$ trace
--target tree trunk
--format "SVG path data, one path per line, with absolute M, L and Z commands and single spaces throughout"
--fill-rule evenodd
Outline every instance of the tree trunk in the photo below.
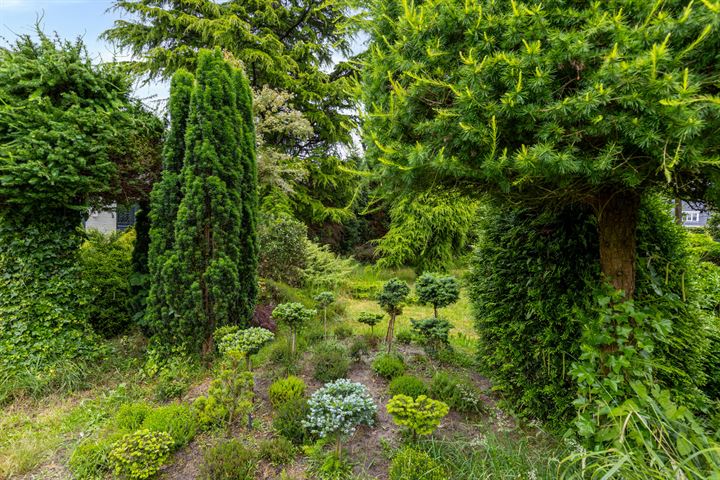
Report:
M 605 279 L 611 283 L 613 287 L 624 292 L 625 299 L 631 299 L 635 293 L 636 261 L 636 232 L 640 202 L 640 196 L 630 192 L 609 192 L 599 196 L 596 204 L 598 220 L 601 271 Z
M 294 357 L 296 350 L 296 332 L 294 328 L 292 329 L 291 338 L 291 353 Z
M 392 345 L 394 333 L 395 314 L 390 314 L 390 316 L 386 338 L 387 348 L 387 352 L 390 353 Z
M 683 217 L 682 202 L 680 198 L 675 198 L 675 206 L 674 210 L 675 214 L 675 220 L 676 224 L 681 225 L 683 224 Z
M 434 310 L 434 318 L 438 318 L 438 309 L 437 305 L 434 304 L 433 306 Z

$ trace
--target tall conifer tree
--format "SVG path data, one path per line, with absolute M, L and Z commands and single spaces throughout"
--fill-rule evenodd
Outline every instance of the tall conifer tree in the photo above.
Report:
M 253 244 L 254 230 L 250 231 L 244 226 L 254 214 L 246 214 L 245 200 L 254 197 L 255 185 L 246 185 L 245 181 L 255 175 L 250 169 L 253 146 L 252 127 L 239 105 L 237 88 L 239 75 L 224 60 L 220 50 L 201 50 L 192 94 L 185 143 L 185 156 L 181 180 L 183 197 L 179 206 L 175 223 L 175 245 L 167 267 L 173 276 L 165 278 L 168 291 L 172 291 L 171 306 L 174 317 L 168 326 L 175 339 L 206 354 L 212 350 L 212 332 L 219 326 L 232 323 L 245 323 L 254 303 L 250 297 L 246 283 L 255 273 L 256 258 L 248 258 L 248 245 Z
M 167 280 L 173 276 L 173 272 L 168 270 L 165 265 L 170 255 L 174 242 L 174 231 L 178 208 L 181 198 L 181 190 L 180 175 L 183 165 L 185 150 L 185 135 L 194 78 L 188 71 L 180 70 L 174 75 L 171 84 L 169 107 L 171 124 L 169 133 L 163 151 L 163 168 L 161 180 L 154 186 L 151 198 L 151 209 L 150 216 L 152 223 L 150 233 L 151 243 L 149 248 L 148 261 L 151 279 L 144 325 L 153 333 L 163 333 L 171 315 L 168 296 L 173 294 L 165 289 Z

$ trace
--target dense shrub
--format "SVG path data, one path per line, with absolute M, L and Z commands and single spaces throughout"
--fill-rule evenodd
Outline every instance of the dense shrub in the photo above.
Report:
M 351 337 L 353 335 L 353 331 L 351 327 L 347 325 L 343 324 L 338 324 L 334 329 L 334 336 L 339 340 L 344 340 Z
M 275 432 L 297 445 L 305 443 L 310 439 L 310 433 L 303 423 L 309 412 L 309 407 L 306 399 L 295 399 L 279 407 L 273 419 L 272 426 Z
M 147 479 L 157 474 L 170 455 L 173 439 L 167 432 L 152 432 L 146 429 L 126 435 L 114 445 L 109 454 L 109 462 L 116 476 L 123 476 L 132 480 L 138 480 Z
M 421 395 L 425 395 L 428 393 L 428 389 L 424 382 L 417 377 L 410 375 L 401 375 L 392 380 L 389 385 L 389 391 L 391 396 L 400 395 L 404 395 L 415 398 Z
M 576 385 L 570 374 L 570 363 L 579 356 L 582 327 L 598 311 L 595 298 L 599 277 L 597 233 L 594 215 L 588 210 L 572 208 L 557 212 L 505 208 L 489 212 L 482 221 L 482 234 L 473 261 L 468 281 L 479 340 L 478 360 L 484 373 L 493 380 L 494 387 L 520 416 L 545 420 L 562 430 L 573 416 Z M 673 333 L 665 344 L 659 344 L 653 355 L 659 381 L 697 400 L 697 386 L 705 382 L 701 367 L 707 343 L 702 334 L 701 319 L 693 307 L 692 271 L 682 229 L 674 224 L 664 201 L 649 198 L 644 201 L 638 231 L 638 246 L 636 303 L 640 306 L 650 304 L 672 323 Z M 687 302 L 677 301 L 685 296 Z
M 454 327 L 446 320 L 441 318 L 433 317 L 420 320 L 411 320 L 412 327 L 420 339 L 422 344 L 429 355 L 433 357 L 441 350 L 449 347 L 449 331 Z
M 282 379 L 280 379 L 272 383 L 268 390 L 268 394 L 270 402 L 275 409 L 279 408 L 290 402 L 300 399 L 303 399 L 306 391 L 306 383 L 300 378 L 292 375 Z
M 124 234 L 104 235 L 97 231 L 88 231 L 88 238 L 83 244 L 80 250 L 80 258 L 82 269 L 82 277 L 85 283 L 89 297 L 87 309 L 89 321 L 95 332 L 108 339 L 123 332 L 130 326 L 132 318 L 130 277 L 132 273 L 132 263 L 133 244 L 135 237 L 133 230 Z
M 257 461 L 255 453 L 237 439 L 230 439 L 228 440 L 220 440 L 206 449 L 203 454 L 203 462 L 200 467 L 199 478 L 202 480 L 253 480 L 255 477 L 255 472 L 257 468 Z
M 365 356 L 369 353 L 371 346 L 370 340 L 364 336 L 359 336 L 354 338 L 349 348 L 349 353 L 351 357 L 354 361 L 360 361 Z
M 341 344 L 334 342 L 326 342 L 319 345 L 316 349 L 313 355 L 314 372 L 313 376 L 317 380 L 325 383 L 345 377 L 348 371 L 350 364 L 350 359 L 347 349 Z
M 429 393 L 431 397 L 441 400 L 449 405 L 453 410 L 466 413 L 478 413 L 482 411 L 484 407 L 480 395 L 480 391 L 471 382 L 446 372 L 440 371 L 434 375 L 429 388 Z
M 414 333 L 409 329 L 403 328 L 397 332 L 396 337 L 397 342 L 401 344 L 407 345 L 411 344 L 415 337 Z
M 155 408 L 146 415 L 142 424 L 142 428 L 155 432 L 164 432 L 169 434 L 173 440 L 173 448 L 178 449 L 188 444 L 194 437 L 198 429 L 198 422 L 192 410 L 188 405 L 182 404 L 170 404 Z
M 271 439 L 261 440 L 258 445 L 258 457 L 270 463 L 272 466 L 279 466 L 286 465 L 292 462 L 296 453 L 296 449 L 292 442 L 284 437 L 277 437 Z
M 440 422 L 448 413 L 449 409 L 448 405 L 443 402 L 429 398 L 425 395 L 421 395 L 416 398 L 400 394 L 393 397 L 386 406 L 388 413 L 392 416 L 393 420 L 397 425 L 406 427 L 412 434 L 414 440 L 419 435 L 429 435 L 439 426 Z
M 340 257 L 331 251 L 328 245 L 320 245 L 311 241 L 307 241 L 306 247 L 307 257 L 307 261 L 305 266 L 302 271 L 302 281 L 305 286 L 312 289 L 328 288 L 335 289 L 344 284 L 355 266 L 354 260 Z
M 392 354 L 385 353 L 378 355 L 372 363 L 372 370 L 378 375 L 389 380 L 401 375 L 405 372 L 405 365 L 402 358 L 397 354 Z
M 449 476 L 446 470 L 436 461 L 426 453 L 417 450 L 410 447 L 405 447 L 394 455 L 390 468 L 389 475 L 389 480 L 447 480 Z
M 303 278 L 302 272 L 307 263 L 307 229 L 304 224 L 289 216 L 273 216 L 265 214 L 260 216 L 260 220 L 258 224 L 258 232 L 260 247 L 259 273 L 261 277 L 267 278 L 297 286 L 301 285 Z
M 127 403 L 120 406 L 113 420 L 113 425 L 117 430 L 131 432 L 140 429 L 145 419 L 152 410 L 152 407 L 146 403 L 142 402 L 135 402 L 133 403 Z
M 117 441 L 123 436 L 116 434 L 97 439 L 85 439 L 76 446 L 71 455 L 68 462 L 68 466 L 74 477 L 80 480 L 98 480 L 106 477 L 110 470 L 110 464 L 109 455 L 116 441 Z

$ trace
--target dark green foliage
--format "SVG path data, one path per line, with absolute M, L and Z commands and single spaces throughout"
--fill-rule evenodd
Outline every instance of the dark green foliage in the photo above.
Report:
M 258 457 L 266 461 L 274 466 L 281 466 L 289 464 L 292 462 L 297 452 L 295 447 L 292 442 L 284 437 L 277 437 L 266 440 L 261 440 L 258 445 Z
M 389 475 L 389 480 L 447 480 L 449 477 L 445 468 L 437 461 L 424 452 L 415 449 L 411 447 L 405 447 L 394 455 L 390 466 Z
M 345 340 L 349 338 L 353 335 L 353 331 L 351 327 L 345 324 L 338 324 L 334 329 L 334 336 L 339 340 Z
M 260 254 L 259 273 L 262 278 L 270 279 L 296 286 L 302 285 L 302 270 L 307 266 L 307 226 L 287 215 L 279 216 L 262 215 L 260 219 L 258 233 L 259 231 Z
M 479 413 L 484 410 L 484 406 L 480 397 L 480 392 L 478 388 L 469 381 L 447 372 L 441 371 L 434 375 L 429 388 L 429 396 L 447 403 L 450 408 L 456 411 L 466 413 Z
M 389 388 L 389 392 L 391 396 L 400 395 L 404 395 L 415 398 L 421 395 L 427 395 L 428 389 L 424 382 L 420 379 L 412 375 L 402 375 L 394 378 L 390 383 Z
M 0 282 L 0 371 L 7 376 L 25 375 L 46 383 L 54 382 L 59 365 L 96 352 L 96 341 L 87 324 L 87 313 L 82 309 L 89 301 L 80 279 L 77 252 L 83 238 L 79 230 L 86 208 L 103 194 L 109 194 L 119 172 L 117 155 L 127 147 L 132 152 L 128 143 L 136 137 L 135 128 L 152 117 L 130 98 L 131 78 L 120 69 L 109 66 L 95 66 L 87 55 L 82 41 L 70 42 L 51 39 L 38 30 L 37 37 L 23 34 L 15 43 L 0 49 L 0 269 L 3 273 Z
M 370 340 L 365 336 L 356 336 L 353 340 L 349 348 L 349 353 L 351 357 L 354 361 L 359 361 L 370 352 L 371 346 Z
M 384 284 L 383 288 L 377 298 L 378 305 L 389 314 L 390 318 L 386 335 L 386 341 L 388 354 L 391 351 L 394 334 L 395 320 L 397 315 L 402 314 L 404 304 L 410 291 L 409 287 L 406 282 L 397 278 L 393 278 Z
M 478 359 L 481 367 L 515 412 L 525 417 L 545 420 L 562 429 L 572 416 L 576 387 L 569 374 L 572 361 L 580 356 L 582 325 L 596 316 L 595 287 L 599 278 L 595 223 L 591 212 L 583 209 L 568 209 L 556 212 L 530 210 L 502 209 L 483 218 L 483 233 L 474 260 L 469 282 L 477 330 L 480 336 Z M 651 306 L 672 322 L 673 333 L 664 344 L 656 345 L 653 362 L 658 368 L 658 379 L 667 385 L 673 385 L 686 396 L 697 398 L 697 387 L 705 381 L 701 366 L 706 346 L 700 317 L 694 307 L 697 297 L 682 228 L 673 224 L 665 202 L 649 198 L 643 205 L 638 233 L 637 300 L 640 308 Z
M 130 279 L 132 274 L 133 234 L 123 234 L 105 235 L 96 231 L 90 231 L 85 243 L 80 248 L 80 260 L 82 268 L 82 279 L 85 283 L 89 297 L 87 311 L 90 324 L 96 333 L 106 338 L 110 338 L 124 332 L 131 325 L 132 315 L 130 302 L 132 293 Z
M 384 318 L 384 314 L 379 314 L 366 312 L 362 312 L 358 318 L 358 322 L 368 325 L 371 329 L 371 334 L 373 334 L 374 326 L 378 324 Z
M 173 77 L 170 87 L 169 111 L 170 115 L 170 128 L 164 146 L 162 172 L 160 180 L 154 185 L 151 196 L 151 209 L 150 214 L 151 224 L 148 260 L 150 279 L 150 287 L 144 323 L 152 333 L 164 334 L 166 325 L 173 321 L 171 302 L 172 292 L 168 288 L 175 273 L 171 271 L 169 261 L 175 241 L 175 222 L 182 197 L 181 188 L 181 174 L 185 153 L 185 139 L 194 79 L 192 75 L 185 71 L 179 71 Z
M 253 480 L 257 466 L 257 459 L 254 452 L 240 441 L 236 439 L 220 440 L 213 445 L 207 447 L 203 454 L 203 461 L 200 467 L 199 478 L 203 480 Z
M 443 349 L 449 348 L 449 331 L 454 327 L 446 320 L 441 318 L 434 317 L 420 320 L 411 320 L 412 327 L 419 337 L 427 352 L 430 356 L 435 356 L 437 352 Z
M 342 344 L 334 342 L 326 342 L 319 345 L 315 350 L 312 361 L 314 368 L 313 378 L 323 383 L 327 383 L 342 378 L 346 377 L 350 364 L 350 358 L 347 349 Z
M 176 403 L 158 407 L 148 412 L 143 421 L 142 428 L 155 432 L 166 432 L 172 437 L 174 450 L 185 446 L 193 439 L 198 429 L 198 423 L 193 411 L 188 405 Z
M 135 235 L 135 240 L 131 258 L 132 272 L 129 278 L 131 298 L 129 302 L 134 321 L 144 324 L 142 320 L 146 312 L 147 298 L 150 289 L 149 262 L 148 257 L 149 253 L 151 221 L 150 220 L 150 205 L 148 198 L 140 204 L 139 209 L 135 215 L 135 223 L 134 227 Z
M 412 330 L 404 328 L 397 332 L 396 338 L 399 343 L 407 345 L 411 344 L 414 339 L 415 341 L 415 335 Z
M 403 359 L 397 354 L 382 353 L 376 357 L 372 363 L 372 370 L 378 375 L 388 380 L 390 380 L 405 373 L 405 365 Z
M 435 317 L 438 317 L 438 309 L 448 306 L 458 301 L 460 294 L 460 285 L 455 277 L 448 275 L 437 275 L 430 273 L 423 273 L 417 280 L 415 286 L 416 294 L 421 305 L 428 304 L 433 305 Z
M 286 438 L 296 445 L 300 445 L 305 443 L 310 439 L 311 435 L 303 424 L 309 412 L 309 407 L 306 399 L 295 399 L 281 406 L 276 413 L 272 423 L 273 430 L 278 434 Z
M 188 345 L 192 351 L 201 351 L 208 355 L 212 350 L 212 332 L 218 327 L 228 324 L 249 324 L 257 290 L 254 273 L 256 261 L 254 218 L 257 205 L 253 195 L 247 194 L 248 184 L 254 177 L 254 151 L 252 147 L 252 125 L 245 122 L 248 94 L 238 76 L 224 60 L 221 51 L 201 51 L 192 94 L 185 138 L 186 146 L 181 178 L 182 199 L 178 208 L 174 226 L 175 236 L 171 255 L 164 264 L 173 275 L 167 278 L 166 291 L 174 293 L 169 297 L 173 315 L 166 327 L 171 343 Z

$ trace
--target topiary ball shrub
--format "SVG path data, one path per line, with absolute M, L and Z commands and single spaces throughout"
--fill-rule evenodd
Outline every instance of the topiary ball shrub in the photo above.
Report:
M 142 402 L 136 402 L 132 403 L 125 403 L 120 406 L 112 422 L 116 430 L 127 432 L 132 432 L 140 429 L 146 417 L 153 409 L 149 404 Z
M 390 383 L 389 388 L 389 392 L 391 396 L 400 395 L 406 395 L 415 398 L 421 395 L 427 395 L 428 389 L 424 382 L 417 377 L 410 375 L 402 375 L 393 379 Z
M 397 342 L 401 344 L 408 345 L 412 343 L 415 337 L 412 331 L 407 329 L 402 329 L 397 332 L 396 337 Z
M 447 404 L 443 402 L 429 398 L 424 395 L 414 398 L 404 395 L 395 395 L 388 403 L 386 407 L 393 420 L 397 425 L 406 427 L 412 434 L 414 440 L 419 435 L 429 435 L 439 426 L 440 422 L 449 412 L 449 408 Z
M 143 422 L 142 427 L 154 432 L 166 432 L 173 438 L 173 448 L 178 449 L 188 444 L 194 437 L 198 430 L 198 421 L 190 406 L 183 404 L 171 404 L 156 408 L 147 414 Z
M 289 440 L 296 445 L 300 445 L 310 441 L 311 436 L 308 430 L 303 423 L 309 412 L 309 407 L 306 399 L 296 399 L 290 401 L 279 407 L 272 422 L 272 428 L 278 434 Z
M 280 379 L 272 383 L 268 391 L 268 394 L 271 405 L 276 409 L 292 401 L 304 398 L 306 387 L 305 383 L 301 378 L 291 375 L 283 379 Z
M 144 428 L 131 434 L 124 435 L 122 439 L 115 443 L 108 456 L 109 463 L 116 476 L 120 476 L 133 480 L 142 480 L 150 478 L 157 474 L 169 456 L 174 442 L 171 436 L 165 432 L 152 432 Z
M 341 344 L 334 342 L 326 342 L 319 345 L 315 351 L 313 357 L 314 371 L 313 375 L 316 380 L 323 382 L 328 382 L 346 377 L 350 364 L 349 355 L 347 349 Z
M 410 447 L 405 447 L 394 456 L 389 471 L 389 480 L 448 480 L 449 474 L 444 467 L 426 453 L 417 450 Z
M 477 387 L 470 382 L 447 372 L 440 371 L 436 373 L 431 382 L 429 392 L 431 397 L 441 400 L 449 405 L 455 411 L 466 413 L 480 413 L 484 411 L 484 406 L 480 397 L 481 393 Z
M 297 452 L 296 448 L 291 441 L 283 437 L 275 437 L 277 438 L 268 439 L 260 441 L 258 445 L 258 456 L 272 465 L 278 467 L 292 463 Z
M 202 480 L 254 480 L 257 467 L 257 459 L 255 453 L 249 448 L 236 439 L 231 439 L 227 440 L 221 440 L 208 448 L 204 451 L 203 462 L 200 468 L 199 478 Z
M 335 326 L 334 332 L 334 336 L 339 340 L 344 340 L 351 337 L 353 335 L 353 331 L 351 327 L 347 325 L 342 324 Z
M 403 374 L 405 371 L 405 365 L 402 357 L 397 354 L 391 354 L 383 353 L 376 357 L 372 364 L 372 370 L 378 375 L 388 380 L 392 379 Z

